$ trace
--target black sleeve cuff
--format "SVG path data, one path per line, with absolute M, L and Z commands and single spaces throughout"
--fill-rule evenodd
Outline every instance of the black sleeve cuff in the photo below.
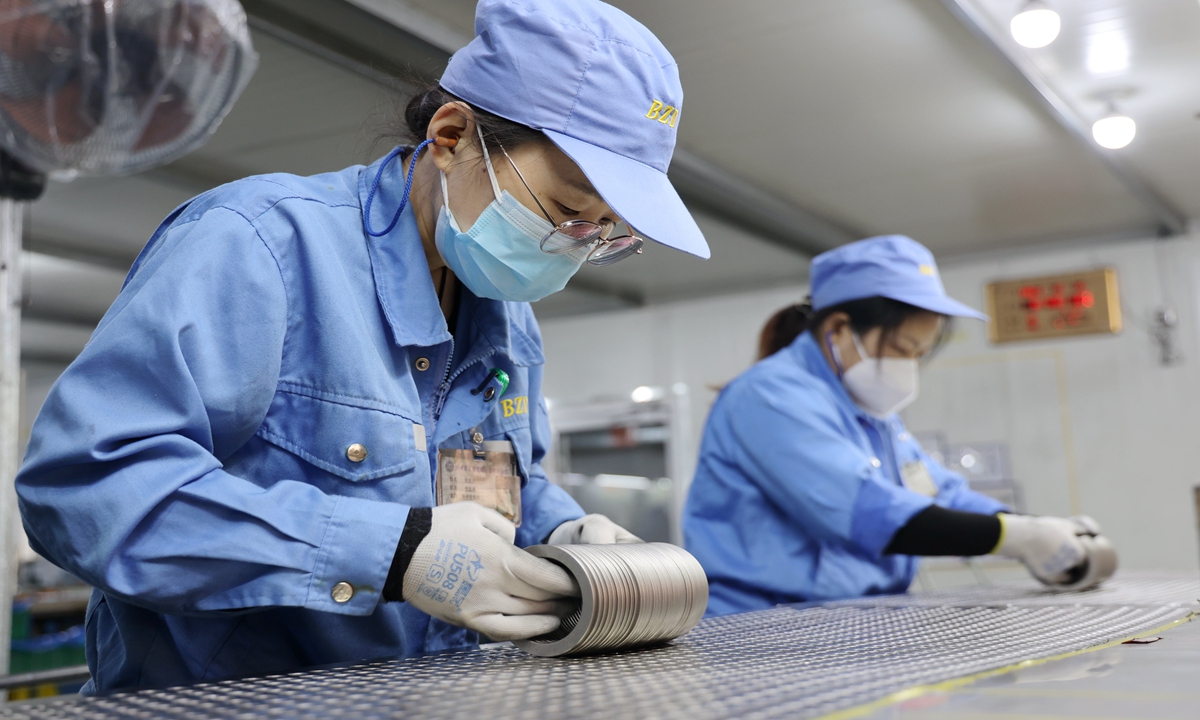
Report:
M 904 526 L 897 531 L 883 553 L 922 556 L 955 556 L 964 557 L 990 554 L 995 548 L 1001 536 L 1001 522 L 998 516 L 952 510 L 932 505 L 916 515 Z
M 382 596 L 385 601 L 393 602 L 402 600 L 404 578 L 416 549 L 432 529 L 432 508 L 410 508 L 395 554 L 384 585 Z

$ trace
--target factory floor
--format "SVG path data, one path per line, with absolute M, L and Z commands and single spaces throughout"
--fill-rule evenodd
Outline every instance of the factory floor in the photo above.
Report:
M 1200 618 L 1164 632 L 1158 641 L 1147 644 L 1123 644 L 993 676 L 954 689 L 932 692 L 858 717 L 868 720 L 1169 720 L 1200 719 Z

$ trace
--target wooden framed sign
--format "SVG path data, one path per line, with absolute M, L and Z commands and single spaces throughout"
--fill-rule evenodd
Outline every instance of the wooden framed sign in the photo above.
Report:
M 1000 343 L 1102 333 L 1118 333 L 1121 329 L 1121 314 L 1116 272 L 1114 268 L 1101 268 L 1092 270 L 1048 276 L 992 282 L 987 287 L 987 310 L 990 317 L 989 335 L 992 342 Z

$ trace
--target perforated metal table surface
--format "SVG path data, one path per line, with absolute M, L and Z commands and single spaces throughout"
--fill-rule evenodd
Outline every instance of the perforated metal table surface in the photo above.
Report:
M 1033 586 L 1010 586 L 872 598 L 808 607 L 787 607 L 704 621 L 692 632 L 669 645 L 645 650 L 582 658 L 539 658 L 505 647 L 267 677 L 36 704 L 12 704 L 0 711 L 0 718 L 410 718 L 734 718 L 817 717 L 875 702 L 901 691 L 1097 647 L 1183 622 L 1200 608 L 1200 577 L 1125 573 L 1098 590 L 1069 594 L 1052 594 Z

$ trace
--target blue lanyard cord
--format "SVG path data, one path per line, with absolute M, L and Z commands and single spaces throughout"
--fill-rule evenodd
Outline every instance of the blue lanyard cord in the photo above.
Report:
M 368 235 L 375 237 L 380 237 L 389 233 L 394 229 L 408 201 L 412 185 L 416 163 L 421 150 L 431 143 L 433 139 L 428 139 L 416 147 L 408 169 L 406 181 L 401 201 L 389 225 L 384 230 L 377 232 L 372 230 L 370 216 L 374 198 L 378 190 L 384 171 L 391 162 L 404 151 L 404 147 L 396 147 L 382 162 L 375 177 L 364 208 L 364 227 Z

